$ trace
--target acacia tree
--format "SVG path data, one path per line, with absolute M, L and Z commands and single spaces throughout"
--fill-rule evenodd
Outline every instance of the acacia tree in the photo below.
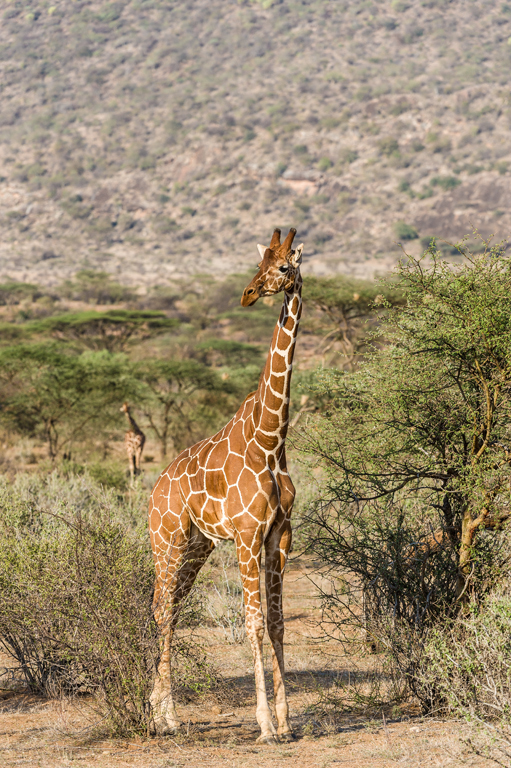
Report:
M 424 588 L 424 574 L 429 560 L 456 552 L 457 572 L 452 587 L 454 594 L 443 594 L 444 603 L 465 602 L 483 583 L 478 577 L 487 565 L 480 558 L 490 535 L 502 529 L 511 516 L 510 466 L 511 462 L 511 261 L 501 247 L 487 245 L 483 254 L 474 258 L 463 245 L 459 247 L 467 260 L 457 267 L 443 261 L 433 245 L 421 260 L 410 257 L 398 269 L 398 287 L 407 295 L 406 305 L 391 310 L 386 331 L 390 346 L 374 351 L 356 373 L 326 372 L 320 388 L 328 394 L 329 408 L 302 437 L 305 450 L 323 464 L 326 481 L 321 493 L 330 506 L 319 505 L 311 517 L 321 530 L 313 546 L 329 563 L 341 563 L 356 543 L 359 552 L 370 543 L 377 529 L 396 517 L 393 536 L 401 541 L 401 567 L 419 558 L 422 562 L 415 593 Z M 438 527 L 419 526 L 414 540 L 403 536 L 408 516 L 419 507 L 422 519 L 439 520 Z M 395 576 L 396 557 L 388 557 L 385 565 L 381 557 L 374 568 L 391 568 Z M 424 598 L 426 605 L 440 584 L 439 580 Z M 355 539 L 345 534 L 349 527 L 358 531 Z M 450 589 L 448 579 L 441 588 Z M 364 524 L 368 531 L 359 537 Z
M 28 329 L 33 333 L 49 334 L 59 342 L 72 342 L 81 349 L 88 349 L 96 351 L 105 350 L 112 352 L 125 351 L 129 343 L 141 341 L 169 331 L 177 326 L 179 321 L 166 317 L 162 312 L 118 309 L 113 309 L 103 312 L 98 312 L 93 310 L 77 313 L 69 313 L 52 317 L 29 324 Z
M 107 426 L 115 423 L 118 416 L 118 403 L 133 393 L 135 387 L 129 362 L 124 355 L 112 355 L 107 352 L 88 353 L 78 356 L 64 354 L 51 345 L 36 344 L 0 349 L 0 418 L 7 426 L 20 434 L 44 439 L 48 447 L 48 454 L 52 461 L 75 440 L 100 433 Z
M 232 391 L 232 386 L 229 381 L 224 381 L 218 373 L 195 360 L 152 360 L 141 363 L 138 367 L 138 376 L 145 388 L 139 407 L 159 442 L 162 459 L 166 457 L 170 442 L 177 452 L 204 436 L 207 430 L 216 427 L 219 415 L 225 410 L 228 393 Z
M 379 285 L 375 282 L 342 276 L 328 278 L 311 276 L 304 279 L 304 301 L 320 311 L 311 324 L 315 332 L 322 336 L 320 349 L 324 357 L 335 345 L 340 352 L 343 366 L 352 371 L 361 354 L 366 351 L 371 341 L 371 335 L 375 329 L 376 319 L 375 304 L 384 299 L 389 307 L 403 303 L 403 294 L 395 284 Z

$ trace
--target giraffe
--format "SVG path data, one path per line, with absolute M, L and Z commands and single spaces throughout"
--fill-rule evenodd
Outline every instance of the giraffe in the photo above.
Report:
M 190 590 L 200 569 L 217 543 L 223 539 L 234 540 L 243 588 L 246 630 L 253 652 L 257 700 L 256 715 L 261 731 L 258 741 L 269 743 L 293 740 L 284 683 L 282 587 L 284 569 L 291 542 L 291 514 L 295 491 L 286 466 L 285 442 L 289 418 L 289 398 L 292 364 L 302 307 L 300 266 L 304 244 L 292 250 L 296 230 L 292 228 L 281 245 L 279 229 L 275 229 L 269 247 L 257 246 L 261 257 L 258 272 L 243 292 L 241 303 L 246 308 L 262 297 L 284 291 L 283 307 L 274 331 L 269 353 L 256 391 L 249 394 L 229 423 L 215 435 L 182 452 L 162 473 L 153 488 L 149 509 L 149 526 L 156 569 L 155 616 L 163 635 L 162 653 L 151 700 L 155 726 L 159 733 L 173 733 L 179 725 L 171 693 L 170 668 L 171 642 L 180 603 Z M 275 710 L 278 727 L 274 727 L 266 696 L 262 650 L 264 627 L 260 588 L 261 555 L 265 546 L 265 574 L 267 605 L 267 625 L 272 647 Z
M 132 484 L 135 476 L 140 474 L 140 469 L 141 457 L 145 442 L 145 435 L 132 417 L 128 403 L 124 402 L 120 409 L 121 412 L 124 412 L 128 421 L 130 428 L 125 434 L 125 445 L 128 457 L 129 467 Z

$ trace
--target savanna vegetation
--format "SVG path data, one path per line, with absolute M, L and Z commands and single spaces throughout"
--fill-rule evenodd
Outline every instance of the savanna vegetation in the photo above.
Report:
M 328 587 L 322 586 L 323 633 L 338 640 L 348 653 L 361 653 L 364 646 L 378 654 L 393 683 L 386 694 L 397 700 L 412 695 L 424 711 L 464 716 L 480 727 L 470 743 L 475 751 L 507 766 L 510 755 L 510 657 L 511 602 L 509 598 L 511 547 L 508 522 L 511 517 L 510 470 L 511 264 L 502 247 L 486 245 L 484 252 L 476 257 L 462 244 L 465 263 L 455 269 L 444 261 L 434 242 L 421 259 L 410 258 L 399 267 L 395 287 L 407 300 L 391 309 L 383 296 L 376 301 L 386 309 L 385 320 L 372 339 L 384 330 L 386 344 L 370 348 L 356 371 L 325 369 L 314 384 L 327 405 L 301 431 L 301 447 L 308 459 L 322 467 L 317 496 L 306 514 L 309 548 L 319 559 Z
M 158 473 L 178 452 L 224 425 L 250 390 L 255 389 L 281 302 L 261 301 L 249 312 L 238 304 L 247 276 L 239 275 L 219 282 L 204 275 L 190 287 L 185 282 L 147 293 L 122 287 L 107 274 L 84 269 L 52 290 L 11 280 L 0 287 L 0 428 L 3 442 L 2 463 L 0 575 L 1 588 L 0 623 L 1 647 L 17 664 L 11 683 L 46 697 L 79 696 L 91 701 L 100 723 L 114 733 L 149 733 L 152 724 L 148 700 L 159 652 L 159 637 L 153 618 L 152 594 L 154 574 L 146 522 L 147 494 Z M 194 630 L 207 626 L 218 627 L 228 644 L 244 642 L 242 597 L 230 553 L 220 551 L 214 577 L 206 577 L 215 599 L 207 601 L 200 583 L 182 612 L 175 648 L 176 690 L 186 699 L 216 684 L 217 677 Z M 315 360 L 326 359 L 351 368 L 354 362 L 338 337 L 327 338 L 328 350 L 323 343 L 329 315 L 317 302 L 321 281 L 310 280 L 310 319 L 304 327 L 308 342 L 296 374 L 292 416 L 295 425 L 322 402 L 308 391 Z M 360 318 L 370 315 L 371 285 L 361 281 L 331 280 L 322 282 L 334 295 L 327 311 L 349 312 L 348 325 L 342 329 L 355 340 L 366 334 Z M 132 415 L 147 437 L 140 478 L 130 483 L 123 436 L 127 426 L 120 405 L 128 401 Z M 403 298 L 392 288 L 385 292 L 390 306 Z M 351 318 L 353 302 L 361 304 L 358 316 Z
M 295 554 L 313 555 L 323 613 L 318 630 L 337 645 L 339 654 L 373 667 L 372 677 L 347 686 L 341 677 L 320 704 L 331 712 L 356 707 L 417 705 L 424 712 L 466 718 L 472 725 L 471 748 L 496 760 L 507 760 L 509 745 L 510 509 L 509 486 L 511 268 L 504 248 L 486 243 L 474 255 L 465 241 L 456 247 L 464 262 L 454 268 L 433 240 L 422 258 L 407 257 L 392 278 L 377 284 L 346 278 L 305 278 L 304 291 L 306 309 L 292 395 L 290 450 L 301 494 L 296 508 Z M 248 313 L 237 304 L 246 276 L 197 280 L 192 291 L 186 284 L 141 295 L 118 286 L 108 275 L 87 271 L 51 291 L 14 282 L 1 286 L 3 306 L 0 388 L 3 465 L 0 623 L 3 649 L 18 661 L 18 683 L 47 696 L 87 694 L 108 727 L 118 733 L 148 732 L 152 725 L 147 701 L 159 648 L 151 607 L 152 567 L 145 521 L 146 495 L 159 470 L 181 449 L 222 426 L 257 381 L 280 302 L 261 301 Z M 218 627 L 228 644 L 244 643 L 242 602 L 230 555 L 221 551 L 207 579 L 212 603 L 200 582 L 184 612 L 176 646 L 176 687 L 186 698 L 217 684 L 217 674 L 207 661 L 196 628 Z M 130 485 L 122 441 L 125 427 L 119 405 L 126 400 L 148 439 L 142 476 Z
M 476 222 L 483 233 L 508 233 L 510 91 L 509 84 L 511 5 L 500 0 L 260 0 L 196 0 L 177 3 L 160 0 L 81 0 L 73 3 L 11 0 L 2 7 L 0 58 L 3 108 L 0 118 L 0 218 L 4 234 L 0 247 L 5 277 L 25 273 L 27 281 L 59 283 L 78 268 L 107 268 L 125 283 L 156 284 L 158 277 L 217 271 L 227 274 L 249 267 L 255 241 L 277 224 L 293 223 L 307 240 L 306 255 L 317 274 L 338 270 L 364 277 L 387 271 L 399 256 L 396 239 L 417 255 L 422 237 L 460 238 Z

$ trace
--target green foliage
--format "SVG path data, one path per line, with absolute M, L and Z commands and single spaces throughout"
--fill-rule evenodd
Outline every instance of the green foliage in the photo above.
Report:
M 414 195 L 413 191 L 409 182 L 408 181 L 404 179 L 399 182 L 398 188 L 399 192 L 405 193 L 413 197 Z
M 511 371 L 511 263 L 502 248 L 489 246 L 476 258 L 461 244 L 467 261 L 454 267 L 442 261 L 433 244 L 427 255 L 432 265 L 411 257 L 399 267 L 397 288 L 406 293 L 407 303 L 389 310 L 386 334 L 390 344 L 367 356 L 364 365 L 350 375 L 326 370 L 318 390 L 329 405 L 302 436 L 304 450 L 323 465 L 322 499 L 312 508 L 309 517 L 311 547 L 329 573 L 336 573 L 332 588 L 323 592 L 326 631 L 339 631 L 346 637 L 380 647 L 426 710 L 436 707 L 444 695 L 437 685 L 424 684 L 426 646 L 431 628 L 463 611 L 468 602 L 481 600 L 509 575 L 507 538 L 500 532 L 511 515 L 509 477 L 511 416 L 509 382 Z
M 318 169 L 323 172 L 327 171 L 328 169 L 332 167 L 333 163 L 330 158 L 326 157 L 322 157 L 318 162 Z
M 58 288 L 60 296 L 77 301 L 84 301 L 89 303 L 104 304 L 112 304 L 127 301 L 133 298 L 133 291 L 114 281 L 108 273 L 101 271 L 96 271 L 87 269 L 78 271 L 75 276 L 74 280 L 67 280 Z
M 207 430 L 222 426 L 217 422 L 227 403 L 226 394 L 232 390 L 231 384 L 225 381 L 211 368 L 194 360 L 153 360 L 142 363 L 138 366 L 138 376 L 145 386 L 140 407 L 149 425 L 159 442 L 162 458 L 166 456 L 170 442 L 177 453 L 205 436 Z
M 402 221 L 395 222 L 394 229 L 397 237 L 401 240 L 411 240 L 415 239 L 419 237 L 417 230 L 413 226 L 406 223 Z
M 322 350 L 324 354 L 337 341 L 342 357 L 342 365 L 352 369 L 361 355 L 367 347 L 371 333 L 374 329 L 374 319 L 376 315 L 375 303 L 380 302 L 383 298 L 392 305 L 403 301 L 403 295 L 393 286 L 389 285 L 384 288 L 373 282 L 341 276 L 343 277 L 325 278 L 305 277 L 303 294 L 305 303 L 316 308 L 320 313 L 319 322 L 312 324 L 315 332 L 323 336 Z M 373 323 L 369 322 L 372 315 Z
M 103 462 L 101 463 L 91 464 L 88 468 L 88 470 L 90 477 L 104 488 L 114 488 L 123 491 L 128 490 L 128 484 L 126 472 L 114 465 L 110 465 Z
M 0 284 L 0 305 L 5 305 L 18 304 L 22 301 L 26 300 L 30 301 L 34 301 L 42 295 L 40 289 L 36 285 L 14 281 Z
M 50 459 L 55 459 L 65 447 L 69 448 L 77 440 L 81 441 L 101 424 L 102 429 L 117 419 L 116 406 L 132 392 L 134 387 L 126 357 L 119 355 L 111 355 L 106 352 L 90 353 L 77 357 L 61 353 L 53 346 L 46 344 L 32 344 L 5 348 L 0 351 L 0 417 L 4 425 L 22 435 L 38 437 L 46 442 Z
M 253 364 L 262 365 L 263 361 L 260 348 L 232 340 L 213 338 L 196 345 L 194 353 L 197 359 L 204 364 L 215 367 L 227 366 L 242 367 Z
M 112 352 L 125 350 L 130 342 L 139 341 L 167 332 L 178 324 L 176 320 L 167 318 L 163 313 L 152 311 L 144 311 L 114 309 L 103 312 L 89 311 L 77 313 L 70 313 L 48 318 L 37 323 L 32 323 L 30 327 L 33 332 L 50 334 L 56 340 L 77 344 L 82 348 L 94 350 L 107 350 Z
M 71 692 L 93 693 L 91 704 L 114 734 L 148 733 L 152 721 L 149 700 L 159 656 L 159 633 L 153 618 L 154 569 L 147 531 L 130 525 L 134 510 L 84 477 L 61 480 L 53 475 L 46 478 L 18 478 L 15 485 L 0 484 L 0 644 L 5 652 L 18 661 L 23 682 L 29 691 L 52 697 Z M 181 683 L 203 688 L 209 679 L 202 652 L 188 634 L 179 633 L 172 650 Z M 191 598 L 180 613 L 181 625 L 194 626 L 201 619 L 200 602 Z
M 399 151 L 399 146 L 398 142 L 395 138 L 391 137 L 384 137 L 378 141 L 378 147 L 381 154 L 388 157 Z
M 461 184 L 461 180 L 459 178 L 452 176 L 434 176 L 430 181 L 431 186 L 438 186 L 445 190 L 452 189 Z
M 359 156 L 358 152 L 355 150 L 349 149 L 341 150 L 339 157 L 339 162 L 344 163 L 350 164 L 357 160 Z
M 454 268 L 442 261 L 433 249 L 429 255 L 434 261 L 431 269 L 411 257 L 400 267 L 398 287 L 407 294 L 407 306 L 394 308 L 387 333 L 392 345 L 374 353 L 362 368 L 349 378 L 332 372 L 325 374 L 323 385 L 335 404 L 308 439 L 311 450 L 324 458 L 330 494 L 344 504 L 380 498 L 412 499 L 443 515 L 443 527 L 460 542 L 459 568 L 464 575 L 479 567 L 473 547 L 479 530 L 498 528 L 507 513 L 509 503 L 507 442 L 511 421 L 507 378 L 511 370 L 511 263 L 499 247 L 487 247 L 482 255 L 474 258 L 466 250 L 467 262 Z M 460 575 L 458 594 L 465 583 Z
M 443 626 L 437 626 L 429 634 L 425 650 L 425 662 L 420 670 L 423 684 L 436 685 L 443 698 L 445 708 L 457 716 L 473 720 L 477 718 L 492 720 L 499 719 L 509 733 L 511 728 L 511 673 L 509 662 L 511 655 L 511 602 L 508 594 L 501 589 L 478 605 L 473 604 L 468 612 Z

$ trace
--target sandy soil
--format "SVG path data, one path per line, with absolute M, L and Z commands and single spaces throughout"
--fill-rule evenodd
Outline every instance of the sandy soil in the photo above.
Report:
M 320 700 L 328 700 L 328 690 L 336 676 L 349 668 L 350 660 L 341 657 L 335 646 L 317 644 L 309 619 L 316 609 L 313 590 L 302 563 L 294 563 L 287 577 L 285 606 L 287 621 L 286 649 L 287 657 L 287 682 L 292 723 L 297 738 L 293 743 L 271 746 L 256 744 L 258 730 L 254 710 L 255 700 L 251 656 L 248 645 L 227 645 L 220 630 L 210 631 L 210 653 L 225 682 L 220 694 L 178 707 L 183 723 L 182 731 L 174 738 L 100 739 L 90 725 L 90 711 L 85 700 L 48 701 L 32 696 L 3 691 L 0 699 L 0 766 L 31 766 L 43 768 L 69 768 L 74 765 L 86 767 L 181 768 L 196 766 L 244 768 L 269 768 L 294 764 L 300 768 L 326 768 L 332 765 L 345 765 L 354 768 L 385 768 L 396 765 L 418 768 L 449 766 L 490 766 L 490 762 L 473 756 L 462 742 L 463 728 L 461 723 L 414 717 L 413 710 L 405 710 L 392 716 L 381 711 L 356 715 L 318 706 Z M 5 656 L 0 665 L 10 665 Z M 269 670 L 269 650 L 267 646 L 266 655 Z M 271 681 L 268 675 L 267 684 L 270 692 Z

